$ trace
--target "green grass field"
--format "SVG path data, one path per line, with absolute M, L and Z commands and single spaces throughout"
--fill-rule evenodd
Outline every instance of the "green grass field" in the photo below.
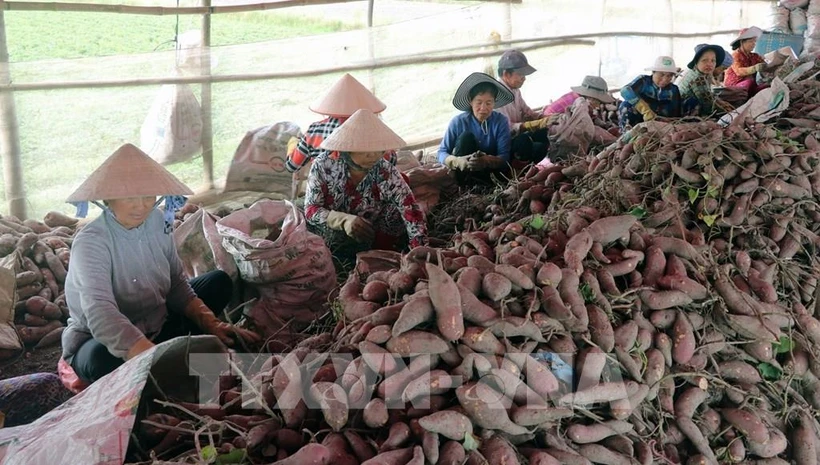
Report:
M 62 200 L 115 149 L 124 142 L 139 143 L 139 129 L 158 90 L 158 86 L 21 92 L 15 94 L 29 217 L 42 218 L 49 209 L 72 213 L 72 208 Z M 36 80 L 38 69 L 35 63 L 49 60 L 52 67 L 57 60 L 139 54 L 173 50 L 176 17 L 52 12 L 5 12 L 5 19 L 13 79 L 22 82 Z M 214 164 L 216 177 L 224 176 L 233 153 L 244 132 L 272 122 L 269 109 L 274 107 L 270 98 L 251 99 L 243 103 L 243 97 L 270 94 L 268 81 L 213 85 Z M 255 12 L 213 16 L 212 21 L 212 42 L 214 46 L 243 44 L 354 29 L 356 24 L 305 18 L 277 12 Z M 203 176 L 201 157 L 168 168 L 192 187 L 200 186 Z M 180 16 L 179 33 L 200 27 L 199 16 Z M 248 126 L 248 115 L 252 115 L 254 126 Z M 193 90 L 199 97 L 199 85 L 193 85 Z M 0 208 L 0 212 L 7 213 L 5 201 Z M 15 75 L 14 69 L 25 70 Z

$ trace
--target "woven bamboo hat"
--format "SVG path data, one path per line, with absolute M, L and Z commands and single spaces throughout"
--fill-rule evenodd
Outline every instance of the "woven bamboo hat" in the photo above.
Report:
M 320 99 L 309 106 L 310 110 L 323 115 L 339 117 L 349 117 L 359 109 L 367 109 L 374 113 L 380 113 L 386 109 L 386 105 L 369 91 L 368 89 L 352 76 L 346 73 L 332 86 L 325 96 Z
M 396 149 L 405 146 L 406 142 L 394 132 L 369 109 L 359 109 L 353 115 L 340 126 L 320 145 L 321 149 L 345 152 L 376 152 Z
M 496 87 L 497 93 L 495 100 L 494 108 L 499 108 L 513 102 L 514 98 L 513 95 L 508 88 L 489 75 L 481 72 L 474 72 L 467 77 L 459 86 L 453 98 L 453 104 L 458 110 L 465 111 L 471 111 L 471 106 L 470 91 L 477 85 L 483 83 L 489 83 Z
M 110 156 L 68 197 L 67 202 L 76 202 L 117 199 L 123 198 L 149 196 L 182 195 L 193 195 L 192 191 L 162 166 L 137 147 L 131 144 L 125 144 L 118 149 Z

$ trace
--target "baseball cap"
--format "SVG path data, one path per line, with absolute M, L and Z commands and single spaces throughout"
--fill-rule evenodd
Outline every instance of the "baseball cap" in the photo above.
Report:
M 511 69 L 520 74 L 525 76 L 533 73 L 537 70 L 528 64 L 528 60 L 522 52 L 512 49 L 504 52 L 498 62 L 498 67 L 500 70 Z

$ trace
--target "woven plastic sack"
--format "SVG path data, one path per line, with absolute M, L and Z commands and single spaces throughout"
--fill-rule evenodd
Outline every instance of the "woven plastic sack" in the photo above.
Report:
M 780 0 L 779 4 L 782 6 L 791 10 L 798 8 L 806 8 L 809 4 L 809 0 Z
M 809 13 L 807 16 L 807 28 L 805 32 L 805 37 L 810 38 L 816 39 L 820 39 L 820 12 L 816 13 Z
M 809 14 L 820 14 L 820 0 L 810 0 L 808 5 L 807 12 Z
M 201 147 L 202 127 L 201 110 L 198 100 L 189 86 L 185 84 L 162 86 L 141 128 L 141 135 L 140 148 L 160 164 L 167 165 L 187 161 L 200 151 Z
M 190 216 L 178 227 L 174 231 L 174 241 L 184 269 L 187 276 L 192 278 L 216 269 L 224 271 L 233 279 L 238 278 L 238 270 L 233 258 L 222 246 L 222 239 L 217 230 L 216 225 L 218 217 L 201 208 Z
M 786 33 L 790 33 L 790 10 L 782 6 L 776 6 L 772 7 L 771 20 L 772 25 L 770 30 L 774 32 Z
M 789 26 L 793 34 L 799 35 L 803 35 L 806 31 L 808 26 L 807 19 L 807 15 L 805 10 L 801 9 L 790 10 L 789 21 Z
M 240 191 L 249 191 L 273 193 L 280 194 L 285 197 L 291 197 L 293 188 L 294 178 L 285 167 L 287 156 L 287 143 L 293 137 L 300 138 L 302 134 L 299 126 L 294 123 L 285 121 L 256 129 L 247 133 L 239 145 L 230 164 L 223 192 Z
M 13 324 L 15 316 L 15 305 L 17 301 L 16 284 L 16 270 L 19 269 L 20 255 L 15 252 L 0 259 L 0 364 L 7 361 L 10 362 L 22 353 L 23 349 L 23 344 Z
M 336 274 L 330 251 L 320 237 L 308 231 L 304 215 L 289 201 L 260 200 L 247 209 L 239 210 L 219 220 L 216 224 L 225 250 L 233 256 L 242 279 L 254 286 L 261 296 L 261 302 L 253 307 L 248 316 L 269 336 L 282 329 L 282 322 L 291 320 L 304 325 L 314 320 L 327 300 L 327 296 L 336 285 Z
M 553 162 L 570 158 L 574 156 L 585 156 L 595 135 L 595 127 L 590 115 L 588 101 L 583 98 L 577 98 L 570 109 L 560 116 L 558 123 L 550 127 L 550 134 L 551 142 L 547 157 Z

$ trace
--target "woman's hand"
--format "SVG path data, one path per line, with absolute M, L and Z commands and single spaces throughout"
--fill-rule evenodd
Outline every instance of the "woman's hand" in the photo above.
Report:
M 366 242 L 375 239 L 375 231 L 371 224 L 366 220 L 356 215 L 346 213 L 337 211 L 332 211 L 328 214 L 327 223 L 331 229 L 342 230 L 349 236 L 360 242 Z
M 141 353 L 152 348 L 155 344 L 147 338 L 142 337 L 129 349 L 126 355 L 126 361 L 131 359 L 135 357 Z
M 210 321 L 206 323 L 202 329 L 207 333 L 218 337 L 226 346 L 231 347 L 234 345 L 234 338 L 241 338 L 246 342 L 255 345 L 261 343 L 261 337 L 256 333 L 252 331 L 244 329 L 228 323 L 214 319 L 217 321 Z

